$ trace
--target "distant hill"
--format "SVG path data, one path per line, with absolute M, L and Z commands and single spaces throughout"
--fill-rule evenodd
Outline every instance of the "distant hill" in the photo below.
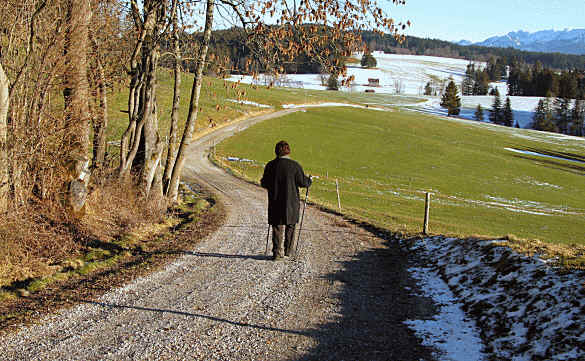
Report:
M 556 52 L 530 51 L 517 49 L 511 46 L 483 46 L 475 44 L 465 45 L 470 42 L 463 41 L 456 43 L 443 40 L 406 36 L 403 42 L 399 42 L 391 35 L 387 34 L 383 36 L 370 31 L 361 32 L 362 39 L 371 51 L 379 50 L 389 53 L 438 56 L 443 57 L 460 58 L 477 61 L 488 61 L 490 57 L 503 58 L 507 64 L 511 65 L 513 61 L 518 61 L 533 64 L 539 62 L 546 67 L 559 70 L 566 69 L 572 69 L 585 70 L 585 55 Z M 574 32 L 570 32 L 565 40 L 570 39 Z M 564 39 L 563 35 L 557 38 Z
M 555 52 L 569 54 L 581 55 L 585 54 L 585 29 L 574 29 L 561 31 L 549 30 L 545 30 L 531 33 L 523 31 L 511 32 L 505 35 L 491 37 L 481 42 L 473 43 L 473 45 L 491 47 L 506 48 L 512 47 L 520 50 L 551 53 Z M 456 43 L 460 45 L 472 45 L 468 42 L 462 41 Z

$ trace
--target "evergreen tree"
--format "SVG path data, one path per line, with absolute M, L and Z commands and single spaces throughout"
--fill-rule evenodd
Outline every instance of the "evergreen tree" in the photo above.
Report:
M 501 124 L 502 120 L 502 104 L 499 92 L 497 88 L 494 88 L 494 100 L 492 106 L 490 110 L 489 119 L 492 123 L 497 124 Z
M 434 95 L 433 93 L 433 89 L 430 81 L 426 83 L 424 90 L 424 95 L 430 96 Z
M 585 128 L 584 130 L 585 123 L 585 106 L 582 99 L 576 99 L 571 115 L 572 129 L 571 134 L 577 136 L 585 136 Z
M 460 113 L 461 103 L 460 97 L 458 95 L 458 91 L 455 83 L 452 79 L 447 86 L 446 90 L 442 97 L 440 107 L 447 108 L 448 112 L 448 116 L 454 115 L 458 115 Z
M 488 60 L 486 68 L 490 81 L 495 81 L 499 80 L 498 70 L 496 64 L 496 60 L 492 55 Z
M 363 54 L 361 61 L 361 66 L 367 68 L 372 68 L 377 66 L 377 62 L 375 58 L 372 55 L 369 51 Z
M 481 105 L 482 104 L 478 104 L 476 110 L 474 114 L 474 119 L 478 121 L 483 121 L 484 119 L 484 114 L 483 109 Z
M 509 97 L 507 97 L 506 100 L 503 111 L 502 112 L 502 124 L 506 126 L 510 127 L 513 125 L 514 121 L 513 113 L 511 107 L 511 102 Z
M 471 63 L 467 65 L 467 66 L 464 79 L 462 83 L 461 88 L 462 95 L 466 96 L 467 95 L 475 95 L 474 92 L 475 84 L 474 80 L 475 74 L 475 67 L 473 63 Z
M 554 121 L 559 131 L 564 134 L 568 134 L 569 129 L 569 125 L 571 118 L 571 113 L 570 109 L 571 99 L 565 98 L 556 98 L 553 102 L 554 116 Z
M 327 84 L 327 90 L 337 90 L 339 89 L 339 85 L 338 76 L 335 74 L 331 74 L 328 79 Z
M 507 80 L 508 94 L 511 96 L 517 96 L 521 94 L 520 87 L 520 70 L 518 65 L 516 64 L 515 64 L 511 66 L 509 75 Z
M 486 71 L 484 70 L 477 70 L 474 78 L 474 82 L 473 95 L 487 95 L 489 88 L 489 78 Z
M 534 113 L 533 119 L 533 123 L 532 128 L 536 130 L 555 132 L 559 131 L 553 121 L 553 113 L 551 107 L 549 98 L 544 99 L 540 99 Z

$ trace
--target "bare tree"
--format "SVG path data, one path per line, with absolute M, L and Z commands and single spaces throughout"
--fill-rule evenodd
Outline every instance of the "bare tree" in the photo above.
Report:
M 69 184 L 69 203 L 74 212 L 79 212 L 85 204 L 87 193 L 87 186 L 89 182 L 89 161 L 88 157 L 90 138 L 90 121 L 88 100 L 89 96 L 89 91 L 87 74 L 88 70 L 87 63 L 89 23 L 91 16 L 91 5 L 89 0 L 69 0 L 67 4 L 67 24 L 65 48 L 65 87 L 63 92 L 65 103 L 64 115 L 65 125 L 68 130 L 67 134 L 69 142 L 72 146 L 69 159 L 66 160 L 67 166 L 70 170 L 72 179 Z
M 6 145 L 7 147 L 7 115 L 10 104 L 9 91 L 10 83 L 0 62 L 0 213 L 6 211 L 7 207 L 7 201 L 9 189 L 8 159 Z
M 55 205 L 63 205 L 63 195 L 74 204 L 69 204 L 76 210 L 82 209 L 87 191 L 91 128 L 90 120 L 94 120 L 95 164 L 102 163 L 107 119 L 106 87 L 111 86 L 120 78 L 119 66 L 127 41 L 120 31 L 125 21 L 121 14 L 119 0 L 24 0 L 0 2 L 0 16 L 2 23 L 0 34 L 1 45 L 2 91 L 5 114 L 0 122 L 1 143 L 0 150 L 0 198 L 10 205 L 21 206 L 34 199 L 53 200 Z M 94 23 L 93 10 L 101 12 L 100 25 Z M 90 18 L 92 40 L 88 41 Z M 62 91 L 63 99 L 57 96 Z
M 106 131 L 108 124 L 108 106 L 105 71 L 100 56 L 97 42 L 94 36 L 90 35 L 90 40 L 95 63 L 92 67 L 92 79 L 93 81 L 91 85 L 92 99 L 95 103 L 92 113 L 93 135 L 93 151 L 92 166 L 96 169 L 101 169 L 104 165 L 106 149 Z
M 174 67 L 174 78 L 173 101 L 171 115 L 171 123 L 168 142 L 166 163 L 163 178 L 164 192 L 167 193 L 176 159 L 177 145 L 178 138 L 177 134 L 178 130 L 179 105 L 180 99 L 181 75 L 181 65 L 182 61 L 180 47 L 180 34 L 178 22 L 178 13 L 179 7 L 176 6 L 172 15 L 173 31 L 172 37 L 173 45 Z
M 404 90 L 403 80 L 399 78 L 395 78 L 394 81 L 394 86 L 396 95 L 397 94 L 402 94 Z
M 180 177 L 185 161 L 186 150 L 190 144 L 195 127 L 198 111 L 200 94 L 203 78 L 203 69 L 205 65 L 210 41 L 213 22 L 215 0 L 207 0 L 205 23 L 203 38 L 197 62 L 196 72 L 194 77 L 188 114 L 187 120 L 178 152 L 175 164 L 173 168 L 168 190 L 167 195 L 171 200 L 176 201 L 178 194 L 178 188 Z
M 127 177 L 132 166 L 137 164 L 140 174 L 139 180 L 140 186 L 145 195 L 149 195 L 153 184 L 162 184 L 161 179 L 155 179 L 156 175 L 163 176 L 158 172 L 164 147 L 158 132 L 158 124 L 156 94 L 158 61 L 160 56 L 160 46 L 159 42 L 167 27 L 166 17 L 168 1 L 164 0 L 145 0 L 142 5 L 142 12 L 135 1 L 131 1 L 132 9 L 131 13 L 139 35 L 130 62 L 130 71 L 131 79 L 128 105 L 129 125 L 122 137 L 121 146 L 120 164 L 119 171 L 122 178 Z M 157 187 L 157 191 L 162 197 L 162 187 Z M 172 7 L 176 6 L 178 0 L 173 0 Z M 135 160 L 140 148 L 140 159 Z

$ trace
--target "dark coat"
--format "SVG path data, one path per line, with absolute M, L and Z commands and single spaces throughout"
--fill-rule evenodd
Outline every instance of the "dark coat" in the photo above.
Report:
M 268 189 L 268 224 L 275 225 L 294 224 L 298 223 L 299 217 L 300 200 L 298 187 L 309 187 L 311 184 L 311 179 L 305 175 L 301 166 L 295 161 L 286 157 L 279 157 L 267 163 L 261 182 L 262 187 Z

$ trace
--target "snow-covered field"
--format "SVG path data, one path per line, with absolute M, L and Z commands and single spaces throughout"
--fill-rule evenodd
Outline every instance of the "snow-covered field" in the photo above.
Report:
M 342 91 L 358 93 L 363 93 L 368 88 L 379 94 L 396 94 L 416 96 L 427 100 L 421 104 L 412 106 L 417 110 L 438 115 L 447 115 L 446 109 L 440 108 L 440 98 L 424 96 L 424 88 L 426 83 L 432 80 L 447 80 L 451 77 L 459 85 L 463 82 L 468 60 L 425 56 L 386 54 L 379 52 L 373 52 L 377 62 L 377 67 L 373 69 L 365 69 L 357 65 L 349 65 L 348 70 L 348 76 L 354 76 L 355 80 L 350 87 L 341 87 Z M 517 120 L 521 128 L 528 128 L 532 122 L 533 112 L 537 105 L 540 98 L 536 97 L 515 97 L 510 97 L 515 120 Z M 289 74 L 277 80 L 274 85 L 319 90 L 326 89 L 319 74 Z M 487 109 L 491 108 L 493 101 L 493 96 L 462 96 L 462 109 L 460 117 L 473 120 L 475 109 L 479 103 L 485 111 L 484 118 L 488 118 Z M 246 83 L 268 84 L 275 79 L 261 77 L 255 80 L 250 76 L 238 76 L 231 76 L 231 80 Z M 504 103 L 507 93 L 507 87 L 505 82 L 490 83 L 491 87 L 498 88 Z M 370 87 L 367 82 L 370 78 L 379 79 L 379 87 Z

